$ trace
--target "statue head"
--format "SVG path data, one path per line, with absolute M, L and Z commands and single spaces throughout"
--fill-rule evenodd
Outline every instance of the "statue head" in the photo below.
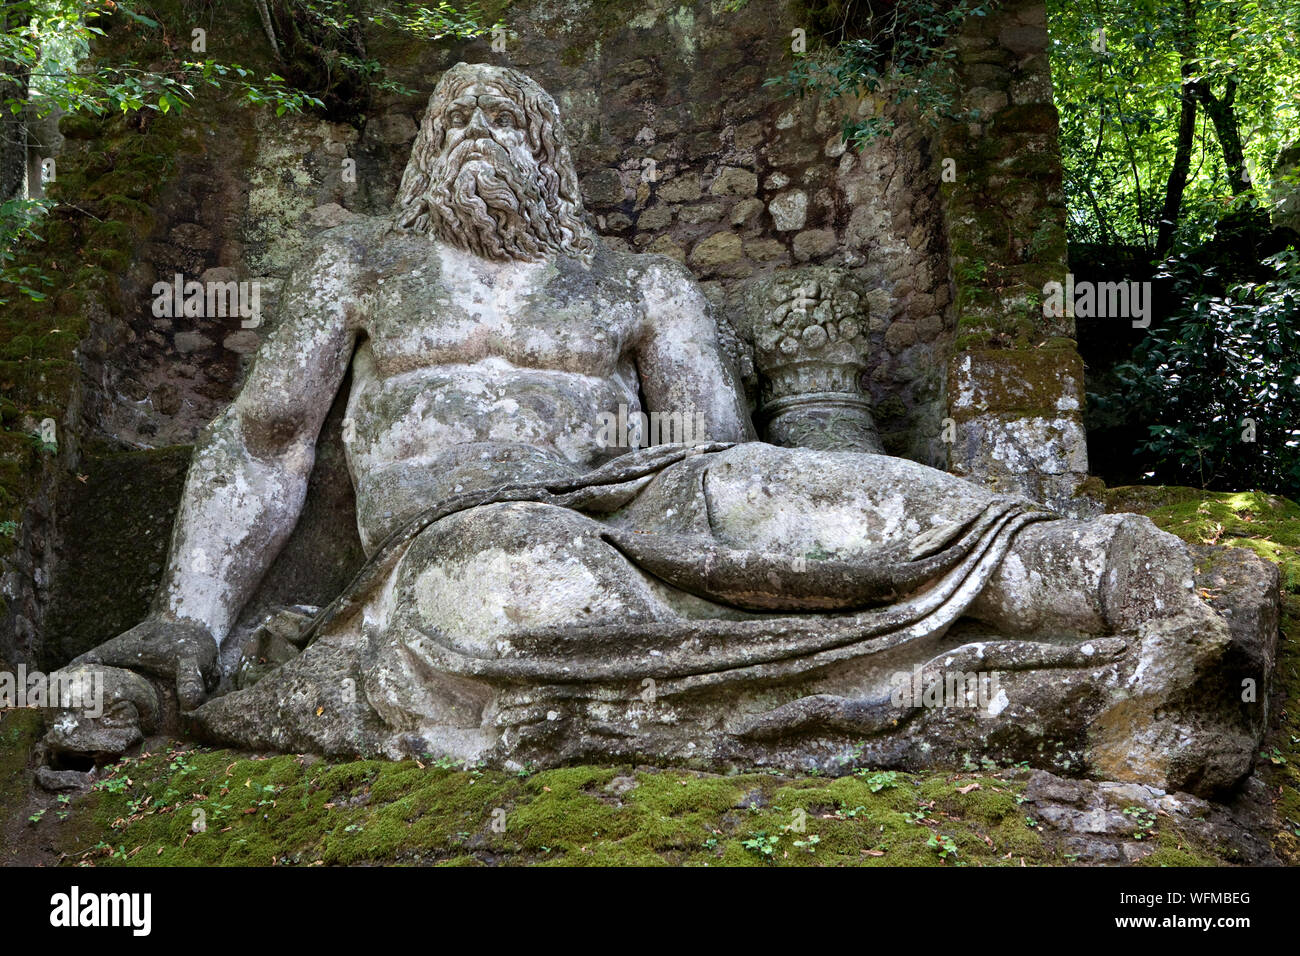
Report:
M 397 226 L 433 234 L 449 244 L 490 259 L 534 261 L 556 251 L 589 262 L 595 245 L 586 225 L 576 175 L 554 101 L 534 80 L 511 68 L 459 63 L 445 73 L 430 97 L 397 197 Z

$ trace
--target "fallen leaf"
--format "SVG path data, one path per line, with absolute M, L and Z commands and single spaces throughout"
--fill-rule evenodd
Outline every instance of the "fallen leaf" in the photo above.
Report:
M 981 789 L 981 785 L 977 782 L 972 782 L 972 783 L 964 787 L 957 788 L 957 792 L 964 795 L 976 790 Z

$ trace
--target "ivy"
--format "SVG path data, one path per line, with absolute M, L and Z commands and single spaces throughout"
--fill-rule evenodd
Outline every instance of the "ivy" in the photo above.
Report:
M 934 125 L 943 120 L 967 120 L 974 114 L 957 110 L 960 91 L 955 68 L 957 51 L 950 41 L 971 18 L 987 16 L 997 0 L 900 0 L 889 10 L 873 14 L 870 3 L 848 0 L 812 11 L 812 21 L 822 27 L 822 44 L 805 52 L 794 52 L 794 63 L 786 74 L 766 80 L 765 85 L 778 87 L 793 96 L 813 95 L 829 102 L 844 96 L 879 95 L 895 106 L 910 105 L 922 120 Z M 889 117 L 876 115 L 860 118 L 851 115 L 843 118 L 841 135 L 854 150 L 892 132 L 895 124 Z

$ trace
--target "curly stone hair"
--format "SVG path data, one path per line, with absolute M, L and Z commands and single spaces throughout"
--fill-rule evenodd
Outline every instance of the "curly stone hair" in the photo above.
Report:
M 526 75 L 510 68 L 461 63 L 446 71 L 431 95 L 397 194 L 396 225 L 401 228 L 432 233 L 450 243 L 489 258 L 535 260 L 554 250 L 589 263 L 595 251 L 594 241 L 583 219 L 584 212 L 576 173 L 563 132 L 557 106 L 542 87 Z M 536 176 L 520 177 L 510 167 L 497 170 L 498 182 L 465 184 L 457 180 L 456 170 L 441 169 L 446 133 L 446 115 L 451 103 L 476 83 L 494 89 L 518 104 L 525 114 L 527 144 Z

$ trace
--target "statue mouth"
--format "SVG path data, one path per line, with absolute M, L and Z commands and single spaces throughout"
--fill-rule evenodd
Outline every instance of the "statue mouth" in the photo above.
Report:
M 491 138 L 477 138 L 463 141 L 455 146 L 446 155 L 443 161 L 444 168 L 450 171 L 462 169 L 468 164 L 477 162 L 490 164 L 494 166 L 506 165 L 514 167 L 516 163 L 508 150 Z

